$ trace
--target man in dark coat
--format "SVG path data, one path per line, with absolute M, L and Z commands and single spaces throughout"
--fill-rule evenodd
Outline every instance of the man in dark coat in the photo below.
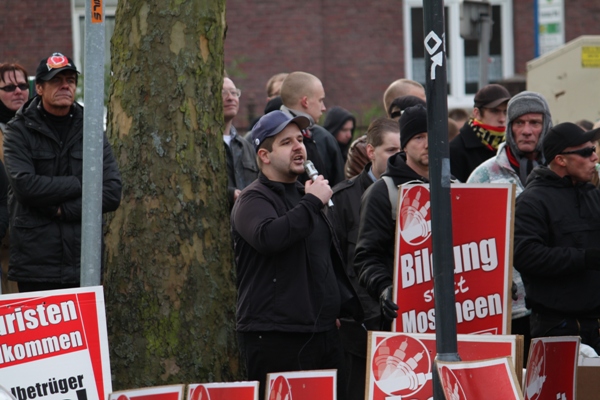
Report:
M 383 318 L 382 329 L 389 330 L 391 321 L 397 317 L 398 306 L 393 302 L 393 267 L 394 259 L 395 219 L 388 185 L 385 181 L 387 176 L 393 181 L 392 185 L 396 191 L 398 186 L 407 182 L 428 183 L 429 173 L 427 118 L 426 109 L 421 104 L 406 109 L 400 118 L 400 138 L 402 151 L 389 158 L 387 169 L 382 178 L 370 186 L 364 194 L 362 200 L 357 244 L 354 261 L 354 267 L 359 273 L 360 284 L 364 286 L 373 299 L 379 301 L 381 312 Z
M 345 271 L 339 246 L 329 219 L 322 210 L 333 192 L 322 175 L 303 185 L 297 179 L 303 174 L 306 157 L 302 132 L 310 123 L 306 117 L 300 116 L 292 118 L 280 111 L 274 111 L 260 118 L 252 132 L 252 138 L 257 154 L 260 173 L 258 179 L 243 190 L 233 208 L 231 221 L 237 269 L 238 300 L 237 305 L 237 323 L 238 341 L 249 379 L 260 381 L 263 389 L 267 373 L 274 372 L 319 369 L 338 369 L 338 398 L 344 398 L 345 382 L 343 355 L 336 319 L 353 314 L 359 321 L 363 318 L 359 300 Z
M 81 235 L 83 147 L 83 107 L 75 102 L 75 94 L 78 72 L 72 60 L 59 53 L 55 53 L 40 62 L 36 74 L 36 97 L 24 104 L 7 126 L 4 139 L 4 155 L 10 185 L 9 200 L 11 240 L 9 278 L 18 282 L 20 292 L 77 287 L 80 282 L 80 257 Z M 104 136 L 102 212 L 115 211 L 121 202 L 121 177 L 108 140 Z
M 476 93 L 474 101 L 473 118 L 469 119 L 461 129 L 459 135 L 450 141 L 449 146 L 451 171 L 452 175 L 462 182 L 466 182 L 472 171 L 483 162 L 496 155 L 499 146 L 504 140 L 507 117 L 507 104 L 511 97 L 509 92 L 502 86 L 497 84 L 491 84 L 485 86 Z
M 600 129 L 586 132 L 573 123 L 562 123 L 551 128 L 543 140 L 542 149 L 549 166 L 537 166 L 529 175 L 526 188 L 516 200 L 514 241 L 514 266 L 521 274 L 525 287 L 527 307 L 531 308 L 530 325 L 532 337 L 559 336 L 580 336 L 582 342 L 600 353 L 600 192 L 590 181 L 597 172 L 596 165 L 599 159 L 596 153 L 595 143 L 600 137 Z
M 367 139 L 366 152 L 370 161 L 359 175 L 340 183 L 333 188 L 333 206 L 330 211 L 334 218 L 334 227 L 339 240 L 348 274 L 353 285 L 360 297 L 365 315 L 364 325 L 347 318 L 341 320 L 340 333 L 344 349 L 347 368 L 349 374 L 348 385 L 348 400 L 364 400 L 366 367 L 367 330 L 378 330 L 380 326 L 380 318 L 379 303 L 373 300 L 366 291 L 358 282 L 358 275 L 354 269 L 354 253 L 358 235 L 360 203 L 363 194 L 371 184 L 377 180 L 386 169 L 388 159 L 400 150 L 400 140 L 398 123 L 388 118 L 378 118 L 369 125 L 366 135 Z

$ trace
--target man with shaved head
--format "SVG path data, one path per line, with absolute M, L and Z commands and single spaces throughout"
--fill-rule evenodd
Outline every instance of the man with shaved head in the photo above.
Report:
M 344 167 L 343 158 L 339 147 L 333 135 L 317 123 L 326 108 L 324 103 L 325 93 L 322 83 L 316 76 L 305 72 L 291 72 L 283 82 L 280 93 L 283 104 L 280 110 L 292 117 L 303 116 L 309 119 L 310 123 L 309 128 L 303 130 L 308 159 L 312 161 L 319 172 L 324 175 L 332 186 L 344 180 Z M 301 180 L 309 178 L 305 175 Z
M 397 98 L 403 96 L 414 96 L 426 101 L 425 90 L 423 86 L 419 83 L 415 81 L 408 79 L 403 78 L 395 81 L 390 84 L 384 93 L 383 98 L 384 109 L 387 113 L 390 108 L 391 103 Z M 389 114 L 388 117 L 392 117 Z

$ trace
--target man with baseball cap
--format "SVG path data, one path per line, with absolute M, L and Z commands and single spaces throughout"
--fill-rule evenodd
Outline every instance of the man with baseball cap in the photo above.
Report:
M 586 132 L 573 123 L 562 123 L 550 129 L 543 141 L 542 149 L 549 166 L 536 167 L 530 175 L 525 189 L 516 201 L 514 244 L 514 266 L 521 273 L 525 286 L 527 305 L 533 310 L 530 319 L 532 337 L 573 335 L 581 337 L 582 343 L 589 345 L 600 353 L 600 214 L 600 191 L 589 182 L 596 171 L 595 167 L 598 160 L 594 143 L 600 138 L 600 129 Z
M 54 53 L 41 61 L 36 72 L 36 96 L 21 107 L 14 118 L 8 124 L 4 139 L 4 157 L 10 185 L 9 199 L 11 244 L 10 251 L 9 279 L 18 281 L 19 292 L 78 287 L 80 282 L 80 264 L 83 150 L 83 107 L 74 101 L 78 72 L 72 60 L 60 53 Z M 104 137 L 103 170 L 102 212 L 115 211 L 121 202 L 121 177 L 109 143 Z
M 400 133 L 400 145 L 401 151 L 390 157 L 387 163 L 387 170 L 383 173 L 382 178 L 373 183 L 364 193 L 361 203 L 361 213 L 354 262 L 354 269 L 359 272 L 359 283 L 365 287 L 372 298 L 380 302 L 382 321 L 382 330 L 389 330 L 391 321 L 397 317 L 397 306 L 392 300 L 395 224 L 398 186 L 408 182 L 427 183 L 429 178 L 428 167 L 429 163 L 428 152 L 427 111 L 423 105 L 406 108 L 399 119 Z
M 466 181 L 472 171 L 483 162 L 496 155 L 499 146 L 504 140 L 506 122 L 507 104 L 511 97 L 509 92 L 503 86 L 496 84 L 489 84 L 480 89 L 476 94 L 474 100 L 473 118 L 471 118 L 464 124 L 459 133 L 449 144 L 451 171 L 454 176 L 462 182 Z
M 267 373 L 274 372 L 319 369 L 343 369 L 343 354 L 335 319 L 353 314 L 357 319 L 362 320 L 362 309 L 342 263 L 341 253 L 332 226 L 322 210 L 333 194 L 328 182 L 321 174 L 313 181 L 309 180 L 304 184 L 298 183 L 298 177 L 303 174 L 306 157 L 302 131 L 310 125 L 309 119 L 303 116 L 291 117 L 281 111 L 273 111 L 260 118 L 252 132 L 252 141 L 257 153 L 257 160 L 260 172 L 258 179 L 243 190 L 233 208 L 231 222 L 237 268 L 238 301 L 237 306 L 237 323 L 238 341 L 249 379 L 260 381 L 263 389 Z M 338 373 L 338 398 L 345 398 L 345 373 Z M 260 399 L 264 397 L 264 390 L 260 389 Z

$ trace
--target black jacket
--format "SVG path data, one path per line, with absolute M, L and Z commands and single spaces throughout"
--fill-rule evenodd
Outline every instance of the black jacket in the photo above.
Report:
M 244 190 L 234 205 L 231 220 L 237 268 L 238 301 L 237 306 L 237 330 L 243 332 L 256 331 L 315 332 L 324 294 L 317 291 L 310 265 L 306 240 L 313 230 L 316 218 L 324 218 L 328 224 L 333 238 L 335 237 L 332 227 L 322 210 L 323 206 L 318 198 L 310 194 L 304 195 L 304 186 L 297 182 L 296 187 L 303 196 L 298 204 L 292 208 L 286 201 L 284 185 L 270 180 L 260 173 L 259 178 Z M 351 314 L 362 321 L 362 310 L 358 299 L 344 270 L 337 240 L 333 239 L 331 245 L 332 262 L 339 288 L 342 316 Z
M 258 174 L 258 168 L 256 158 L 256 153 L 252 144 L 242 137 L 238 135 L 233 125 L 230 130 L 232 135 L 229 146 L 224 142 L 226 154 L 228 181 L 228 198 L 231 206 L 233 206 L 234 198 L 234 193 L 236 189 L 242 190 L 257 178 Z
M 357 244 L 354 259 L 355 269 L 360 273 L 359 278 L 360 284 L 365 287 L 373 299 L 378 299 L 384 289 L 393 284 L 393 276 L 395 229 L 395 223 L 391 215 L 391 204 L 387 184 L 381 178 L 368 188 L 362 198 L 361 211 Z M 420 183 L 428 183 L 428 179 L 419 175 L 406 164 L 406 154 L 401 152 L 389 158 L 387 169 L 383 175 L 392 177 L 395 185 L 400 185 L 412 181 Z
M 60 141 L 47 124 L 45 114 L 41 106 L 39 97 L 35 97 L 22 107 L 8 125 L 4 138 L 4 157 L 10 185 L 9 198 L 11 247 L 9 279 L 24 282 L 80 283 L 81 215 L 82 211 L 83 127 L 83 108 L 76 103 L 72 105 L 70 131 L 64 135 L 64 142 Z M 115 211 L 120 203 L 121 193 L 121 177 L 110 146 L 105 135 L 103 154 L 102 212 Z M 56 216 L 60 206 L 62 216 Z
M 323 128 L 330 132 L 337 141 L 337 136 L 339 132 L 350 119 L 353 122 L 352 135 L 353 136 L 356 125 L 356 119 L 350 112 L 339 106 L 333 106 L 328 112 L 324 121 Z M 337 142 L 341 152 L 344 164 L 346 162 L 348 150 L 352 140 L 352 139 L 345 144 Z
M 598 270 L 600 260 L 586 260 L 586 254 L 592 249 L 600 249 L 600 191 L 589 183 L 573 185 L 572 181 L 568 176 L 561 178 L 546 167 L 537 167 L 530 174 L 526 188 L 516 199 L 514 242 L 514 266 L 522 275 L 525 287 L 527 305 L 535 311 L 543 313 L 548 312 L 559 315 L 600 318 L 600 271 L 589 269 L 594 267 Z
M 451 172 L 453 176 L 461 182 L 466 182 L 473 170 L 486 160 L 496 155 L 497 151 L 483 144 L 467 121 L 460 130 L 460 134 L 450 141 L 449 146 Z

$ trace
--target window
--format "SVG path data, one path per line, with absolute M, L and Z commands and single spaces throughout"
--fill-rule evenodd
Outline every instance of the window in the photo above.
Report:
M 460 37 L 460 0 L 445 0 L 445 23 L 448 93 L 448 108 L 460 107 L 469 108 L 473 106 L 473 97 L 478 89 L 479 73 L 478 40 L 465 40 Z M 490 0 L 492 7 L 492 39 L 490 43 L 490 61 L 488 78 L 490 83 L 496 82 L 514 75 L 514 67 L 512 18 L 512 0 Z M 426 80 L 425 69 L 422 0 L 404 0 L 404 22 L 406 73 L 407 77 L 425 85 Z

